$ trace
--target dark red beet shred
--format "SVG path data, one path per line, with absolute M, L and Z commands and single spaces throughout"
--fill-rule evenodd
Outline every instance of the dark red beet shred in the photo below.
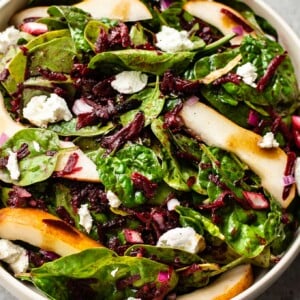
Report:
M 268 66 L 266 71 L 264 75 L 260 78 L 257 84 L 257 89 L 259 92 L 263 92 L 267 86 L 271 79 L 274 75 L 277 69 L 282 62 L 283 62 L 287 55 L 286 51 L 285 53 L 278 55 L 275 56 L 272 60 Z

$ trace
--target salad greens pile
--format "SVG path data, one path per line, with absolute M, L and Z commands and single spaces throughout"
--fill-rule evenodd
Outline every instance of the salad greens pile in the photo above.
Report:
M 144 1 L 152 15 L 153 19 L 126 23 L 108 19 L 93 19 L 89 13 L 75 7 L 47 2 L 49 17 L 37 19 L 34 23 L 47 25 L 47 30 L 40 32 L 21 30 L 18 45 L 11 46 L 7 52 L 0 54 L 0 90 L 4 97 L 5 106 L 12 118 L 28 127 L 7 138 L 0 148 L 0 171 L 2 207 L 32 207 L 45 210 L 59 217 L 105 246 L 98 249 L 88 249 L 77 254 L 54 259 L 42 249 L 23 243 L 29 254 L 30 270 L 18 277 L 31 282 L 51 299 L 81 299 L 85 296 L 95 299 L 162 299 L 174 294 L 179 295 L 207 285 L 218 275 L 239 264 L 250 263 L 255 267 L 270 268 L 287 248 L 297 227 L 297 197 L 286 210 L 261 186 L 260 179 L 239 157 L 220 148 L 204 144 L 199 137 L 192 136 L 183 126 L 178 114 L 184 102 L 192 99 L 206 103 L 237 124 L 262 135 L 271 131 L 281 148 L 295 158 L 299 152 L 292 131 L 292 117 L 297 114 L 299 107 L 299 91 L 296 77 L 290 57 L 277 40 L 276 32 L 267 21 L 257 15 L 241 1 L 218 1 L 240 12 L 254 30 L 256 35 L 246 35 L 239 45 L 232 46 L 230 42 L 237 32 L 224 37 L 219 29 L 198 19 L 182 9 L 183 1 Z M 33 98 L 55 94 L 64 99 L 72 115 L 70 120 L 50 121 L 43 129 L 36 126 L 22 113 Z M 65 171 L 57 172 L 55 168 L 60 154 L 66 151 L 61 145 L 61 141 L 70 141 L 92 160 L 99 174 L 100 183 L 79 182 L 64 178 L 64 174 L 77 174 L 76 156 L 69 160 Z M 188 249 L 157 246 L 158 239 L 173 228 L 189 227 L 205 239 L 204 251 L 192 254 Z M 158 49 L 156 36 L 164 26 L 186 31 L 193 46 L 187 49 L 170 52 Z M 122 72 L 148 76 L 144 87 L 129 93 L 123 93 L 114 88 L 112 84 Z M 249 64 L 256 70 L 257 80 L 250 85 L 237 72 L 238 67 Z M 87 231 L 77 211 L 85 203 L 92 218 L 92 229 Z M 204 78 L 225 67 L 239 55 L 240 61 L 228 71 L 205 83 Z M 11 153 L 15 153 L 20 176 L 13 176 L 8 165 Z M 39 5 L 45 1 L 31 1 L 30 5 Z M 264 202 L 263 206 L 255 205 L 255 199 Z M 264 85 L 257 82 L 266 75 Z M 177 204 L 171 208 L 172 201 Z

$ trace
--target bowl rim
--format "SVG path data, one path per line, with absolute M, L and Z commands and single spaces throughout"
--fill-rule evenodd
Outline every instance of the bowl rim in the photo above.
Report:
M 280 15 L 269 5 L 262 0 L 242 0 L 258 14 L 268 20 L 276 29 L 278 33 L 280 43 L 286 48 L 287 48 L 293 62 L 298 81 L 300 85 L 300 57 L 297 59 L 300 48 L 300 40 L 296 33 Z M 275 266 L 270 269 L 261 272 L 261 274 L 250 287 L 232 299 L 233 300 L 249 300 L 254 299 L 260 295 L 279 279 L 297 257 L 300 252 L 300 228 L 298 228 L 293 241 L 280 260 Z M 33 286 L 23 283 L 8 272 L 0 265 L 0 276 L 1 280 L 0 285 L 4 287 L 9 293 L 18 298 L 24 300 L 46 300 L 47 298 L 36 289 Z M 0 27 L 4 27 L 12 14 L 26 4 L 26 0 L 20 0 L 16 1 L 12 0 L 0 0 L 0 4 L 1 14 L 5 16 L 0 23 Z

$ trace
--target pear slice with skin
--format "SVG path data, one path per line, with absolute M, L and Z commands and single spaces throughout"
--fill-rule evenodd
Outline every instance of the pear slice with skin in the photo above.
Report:
M 44 250 L 54 252 L 61 256 L 64 256 L 76 253 L 89 248 L 103 247 L 103 245 L 88 237 L 67 223 L 56 217 L 44 211 L 30 208 L 4 208 L 0 210 L 0 237 L 9 240 L 20 240 Z
M 250 167 L 250 169 L 260 177 L 262 186 L 272 195 L 283 208 L 287 208 L 294 198 L 296 188 L 295 184 L 291 185 L 287 198 L 283 200 L 283 194 L 284 186 L 283 181 L 285 170 L 287 163 L 287 155 L 281 148 L 274 148 L 268 149 L 259 147 L 258 144 L 262 137 L 255 133 L 239 126 L 208 106 L 200 102 L 187 101 L 180 112 L 180 115 L 187 129 L 192 135 L 196 136 L 205 143 L 210 146 L 216 146 L 233 153 L 239 157 L 242 161 Z
M 205 287 L 199 289 L 186 295 L 180 296 L 179 295 L 178 300 L 196 300 L 200 299 L 211 300 L 229 300 L 236 296 L 248 288 L 253 282 L 253 273 L 252 268 L 250 264 L 244 264 L 236 267 L 222 274 L 222 275 L 209 285 Z
M 183 5 L 183 9 L 192 15 L 212 25 L 221 31 L 224 35 L 231 34 L 235 31 L 235 28 L 239 27 L 239 30 L 242 30 L 242 34 L 230 40 L 231 45 L 239 45 L 241 42 L 244 36 L 248 34 L 239 24 L 222 12 L 222 9 L 225 9 L 240 19 L 251 28 L 251 24 L 237 11 L 226 5 L 214 1 L 196 0 L 192 0 L 187 2 Z M 255 35 L 255 30 L 249 34 Z
M 145 4 L 138 0 L 86 0 L 73 5 L 85 11 L 90 13 L 95 19 L 106 18 L 115 19 L 123 21 L 137 21 L 150 19 L 153 17 Z M 23 10 L 14 15 L 11 20 L 10 23 L 18 27 L 20 25 L 28 18 L 44 17 L 48 16 L 47 12 L 48 6 L 40 6 L 38 7 L 34 7 Z
M 60 146 L 63 148 L 70 148 L 70 151 L 63 151 L 60 155 L 58 159 L 55 171 L 59 172 L 63 170 L 71 154 L 74 153 L 78 154 L 78 160 L 76 166 L 77 171 L 69 174 L 63 174 L 61 177 L 79 181 L 100 182 L 99 176 L 95 165 L 76 145 L 71 142 L 60 141 Z M 0 121 L 1 119 L 0 128 L 0 135 L 3 134 L 9 137 L 13 136 L 17 132 L 21 130 L 27 128 L 20 123 L 13 120 L 5 108 L 3 97 L 0 92 Z

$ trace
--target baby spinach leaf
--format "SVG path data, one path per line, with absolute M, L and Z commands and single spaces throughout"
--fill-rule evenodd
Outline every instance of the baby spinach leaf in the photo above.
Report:
M 180 223 L 185 226 L 190 226 L 194 228 L 198 233 L 203 234 L 204 230 L 208 232 L 211 236 L 219 238 L 220 240 L 224 240 L 224 236 L 218 227 L 211 220 L 200 213 L 190 208 L 181 206 L 176 206 L 175 210 L 179 213 L 180 217 Z
M 181 72 L 187 68 L 187 67 L 192 61 L 195 55 L 193 52 L 187 52 L 167 53 L 165 52 L 159 53 L 155 51 L 134 49 L 127 49 L 121 50 L 103 52 L 96 55 L 90 60 L 88 67 L 92 69 L 96 69 L 101 72 L 117 73 L 124 70 L 131 70 L 140 71 L 156 75 L 160 75 L 170 69 L 171 69 L 175 72 Z
M 99 135 L 104 134 L 112 130 L 115 126 L 115 125 L 110 122 L 109 123 L 105 125 L 99 124 L 100 125 L 87 126 L 80 129 L 76 129 L 77 122 L 77 118 L 74 118 L 69 121 L 64 121 L 57 123 L 49 124 L 48 129 L 49 130 L 56 132 L 58 135 L 63 136 L 73 136 L 90 137 Z
M 12 180 L 8 171 L 6 168 L 0 169 L 0 179 L 5 182 L 16 184 L 20 186 L 25 186 L 45 180 L 51 176 L 55 168 L 59 149 L 60 151 L 58 135 L 48 130 L 38 129 L 25 129 L 18 132 L 1 147 L 1 152 L 0 157 L 5 158 L 10 154 L 9 150 L 15 152 L 19 150 L 23 144 L 28 145 L 29 154 L 19 160 L 20 178 L 17 180 Z M 51 155 L 47 154 L 51 152 Z
M 101 29 L 107 31 L 109 27 L 107 25 L 100 21 L 96 20 L 90 20 L 85 27 L 84 32 L 84 37 L 87 42 L 90 46 L 91 49 L 95 52 L 96 45 L 97 39 L 99 35 Z
M 131 144 L 120 150 L 113 155 L 107 156 L 103 156 L 99 155 L 96 160 L 97 167 L 101 180 L 104 185 L 106 190 L 110 190 L 115 193 L 125 206 L 132 207 L 140 205 L 144 203 L 146 199 L 142 192 L 135 190 L 131 179 L 131 175 L 133 172 L 137 172 L 146 177 L 151 181 L 156 182 L 160 182 L 162 179 L 163 173 L 159 162 L 154 152 L 150 148 L 137 144 Z
M 163 128 L 163 121 L 160 119 L 154 119 L 151 125 L 151 128 L 154 134 L 162 145 L 159 155 L 161 156 L 162 162 L 162 167 L 164 176 L 164 180 L 168 185 L 176 190 L 183 191 L 191 191 L 185 180 L 182 171 L 178 162 L 174 157 L 172 151 L 172 145 L 169 139 L 169 136 L 166 129 Z
M 129 111 L 124 114 L 120 117 L 123 126 L 129 123 L 133 120 L 138 111 L 144 112 L 145 118 L 145 126 L 149 125 L 162 111 L 165 103 L 165 98 L 161 94 L 159 87 L 159 79 L 158 77 L 154 88 L 150 87 L 146 88 L 140 92 L 130 97 L 130 100 L 138 100 L 142 102 L 139 108 Z
M 9 72 L 9 76 L 1 83 L 9 94 L 14 94 L 18 89 L 19 84 L 24 83 L 27 70 L 28 60 L 28 55 L 21 50 L 19 50 L 9 63 L 7 67 Z M 57 39 L 64 38 L 69 36 L 69 30 L 57 30 L 55 31 L 51 31 L 41 35 L 31 40 L 24 46 L 28 51 L 28 54 L 31 50 L 34 54 L 36 47 L 41 47 L 41 45 Z
M 35 47 L 29 52 L 30 56 L 30 60 L 29 69 L 32 75 L 37 75 L 40 73 L 36 70 L 39 68 L 48 69 L 55 72 L 70 73 L 73 66 L 73 60 L 76 54 L 76 49 L 75 49 L 73 41 L 71 37 L 65 36 L 66 37 L 57 38 L 50 41 L 42 44 Z
M 91 50 L 89 43 L 85 40 L 84 35 L 84 30 L 87 24 L 91 17 L 88 13 L 76 7 L 68 6 L 51 6 L 48 10 L 49 15 L 51 16 L 63 18 L 67 21 L 72 38 L 75 44 L 77 50 L 87 52 Z
M 170 265 L 174 265 L 174 264 L 182 266 L 185 265 L 190 265 L 194 263 L 202 263 L 203 261 L 198 255 L 187 252 L 179 249 L 160 247 L 149 245 L 143 245 L 137 244 L 139 245 L 134 245 L 130 247 L 126 250 L 125 255 L 129 255 L 137 250 L 143 250 L 143 257 L 151 258 L 155 257 L 155 260 L 162 263 Z
M 146 258 L 140 258 L 125 256 L 119 256 L 112 251 L 106 248 L 94 248 L 85 250 L 79 253 L 63 257 L 52 262 L 46 263 L 40 267 L 32 269 L 29 276 L 21 275 L 21 279 L 33 282 L 35 286 L 41 290 L 53 299 L 59 299 L 63 300 L 72 299 L 72 289 L 69 288 L 71 284 L 80 286 L 84 281 L 85 285 L 85 289 L 89 289 L 93 299 L 113 300 L 126 299 L 129 297 L 134 297 L 137 290 L 148 284 L 152 285 L 162 297 L 171 291 L 177 284 L 178 279 L 177 274 L 166 265 Z M 165 281 L 159 280 L 159 274 L 164 273 L 168 275 Z M 123 288 L 119 288 L 122 281 L 128 279 L 131 283 L 125 284 Z

